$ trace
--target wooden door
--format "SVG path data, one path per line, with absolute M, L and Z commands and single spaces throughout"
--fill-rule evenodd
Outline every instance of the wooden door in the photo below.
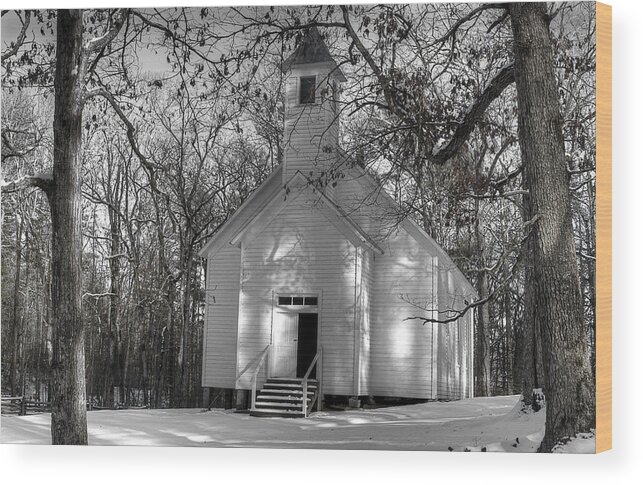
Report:
M 284 313 L 276 313 L 273 327 L 273 331 L 271 355 L 271 377 L 296 377 L 297 367 L 298 324 L 298 314 L 284 312 Z

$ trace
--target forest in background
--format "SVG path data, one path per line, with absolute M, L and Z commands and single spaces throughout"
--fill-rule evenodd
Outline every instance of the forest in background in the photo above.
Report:
M 402 208 L 444 247 L 478 291 L 479 300 L 467 310 L 476 312 L 476 396 L 508 394 L 544 386 L 539 320 L 529 318 L 536 300 L 531 281 L 530 236 L 537 219 L 530 213 L 518 135 L 519 114 L 516 89 L 506 67 L 513 66 L 514 35 L 508 11 L 476 5 L 425 5 L 339 7 L 133 10 L 120 23 L 116 36 L 95 53 L 87 75 L 88 93 L 82 116 L 82 305 L 87 399 L 101 406 L 123 405 L 159 407 L 204 406 L 200 384 L 204 294 L 202 261 L 196 255 L 201 246 L 281 161 L 283 112 L 281 64 L 295 46 L 305 25 L 318 25 L 348 80 L 341 95 L 342 143 L 351 159 L 373 171 Z M 51 218 L 46 193 L 35 187 L 15 191 L 8 181 L 50 172 L 54 158 L 54 74 L 51 68 L 57 12 L 2 12 L 20 25 L 18 39 L 2 39 L 2 391 L 45 399 L 52 376 Z M 582 299 L 586 350 L 594 372 L 595 286 L 595 19 L 594 4 L 551 4 L 547 8 L 562 125 L 574 241 Z M 84 13 L 85 36 L 97 35 L 120 22 L 118 11 L 88 11 Z M 468 130 L 465 142 L 453 145 L 461 130 Z M 342 176 L 340 167 L 326 182 Z

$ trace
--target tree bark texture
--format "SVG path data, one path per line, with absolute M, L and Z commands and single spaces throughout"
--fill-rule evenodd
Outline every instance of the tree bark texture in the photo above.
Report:
M 474 396 L 490 396 L 491 371 L 490 358 L 490 313 L 489 302 L 485 302 L 477 307 L 477 317 L 475 323 L 474 378 Z M 485 269 L 484 240 L 481 226 L 479 205 L 479 201 L 476 199 L 475 208 L 477 216 L 475 224 L 475 238 L 477 257 L 479 265 L 476 284 L 478 296 L 482 301 L 489 297 L 489 277 L 488 273 Z
M 85 331 L 82 318 L 81 301 L 81 265 L 82 243 L 81 218 L 81 184 L 82 86 L 82 12 L 78 10 L 59 10 L 57 17 L 57 46 L 55 88 L 54 134 L 54 185 L 49 194 L 52 217 L 52 252 L 53 348 L 52 371 L 52 418 L 51 431 L 53 444 L 82 445 L 87 444 L 85 372 Z
M 525 183 L 529 191 L 533 215 L 538 218 L 533 226 L 533 249 L 532 253 L 534 316 L 540 329 L 543 356 L 544 388 L 547 404 L 546 428 L 540 451 L 550 451 L 559 440 L 590 429 L 594 422 L 594 386 L 589 363 L 588 346 L 584 330 L 583 307 L 572 229 L 572 216 L 560 112 L 546 5 L 542 3 L 509 3 L 514 38 L 515 72 L 518 103 L 518 124 L 520 148 L 525 170 Z
M 523 219 L 526 226 L 526 245 L 525 250 L 526 254 L 524 272 L 524 304 L 523 317 L 518 330 L 515 334 L 520 343 L 516 345 L 515 357 L 519 364 L 518 371 L 515 375 L 517 392 L 521 393 L 524 405 L 538 411 L 537 404 L 534 400 L 533 389 L 542 388 L 544 379 L 542 373 L 542 348 L 540 336 L 540 329 L 535 315 L 536 309 L 534 295 L 535 289 L 534 270 L 533 266 L 534 238 L 531 222 L 534 212 L 529 195 L 525 194 L 523 198 Z M 526 182 L 524 181 L 525 190 L 529 191 Z
M 475 386 L 474 395 L 478 397 L 490 396 L 491 367 L 490 364 L 490 341 L 489 337 L 490 327 L 490 315 L 489 306 L 488 302 L 478 306 L 475 330 L 475 350 L 474 354 L 475 380 Z M 488 275 L 486 271 L 482 270 L 478 273 L 477 282 L 477 288 L 480 299 L 489 298 L 489 286 Z

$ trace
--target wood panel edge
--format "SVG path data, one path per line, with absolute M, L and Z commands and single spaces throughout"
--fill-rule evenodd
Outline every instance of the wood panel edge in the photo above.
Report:
M 597 194 L 596 201 L 596 249 L 596 365 L 596 454 L 612 448 L 612 6 L 596 2 L 596 33 L 597 55 L 596 82 L 596 128 L 597 132 L 596 151 L 597 162 L 596 175 Z

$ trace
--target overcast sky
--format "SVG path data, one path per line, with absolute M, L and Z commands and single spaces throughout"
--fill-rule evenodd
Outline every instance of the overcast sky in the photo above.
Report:
M 156 54 L 151 50 L 140 46 L 136 53 L 138 57 L 138 65 L 142 72 L 160 73 L 168 71 L 168 66 L 164 52 Z M 10 43 L 15 41 L 21 29 L 22 24 L 16 15 L 14 11 L 10 11 L 2 17 L 0 32 L 3 53 Z M 55 23 L 54 26 L 54 34 L 48 31 L 42 34 L 41 29 L 42 25 L 32 17 L 26 41 L 34 40 L 43 43 L 55 42 Z

